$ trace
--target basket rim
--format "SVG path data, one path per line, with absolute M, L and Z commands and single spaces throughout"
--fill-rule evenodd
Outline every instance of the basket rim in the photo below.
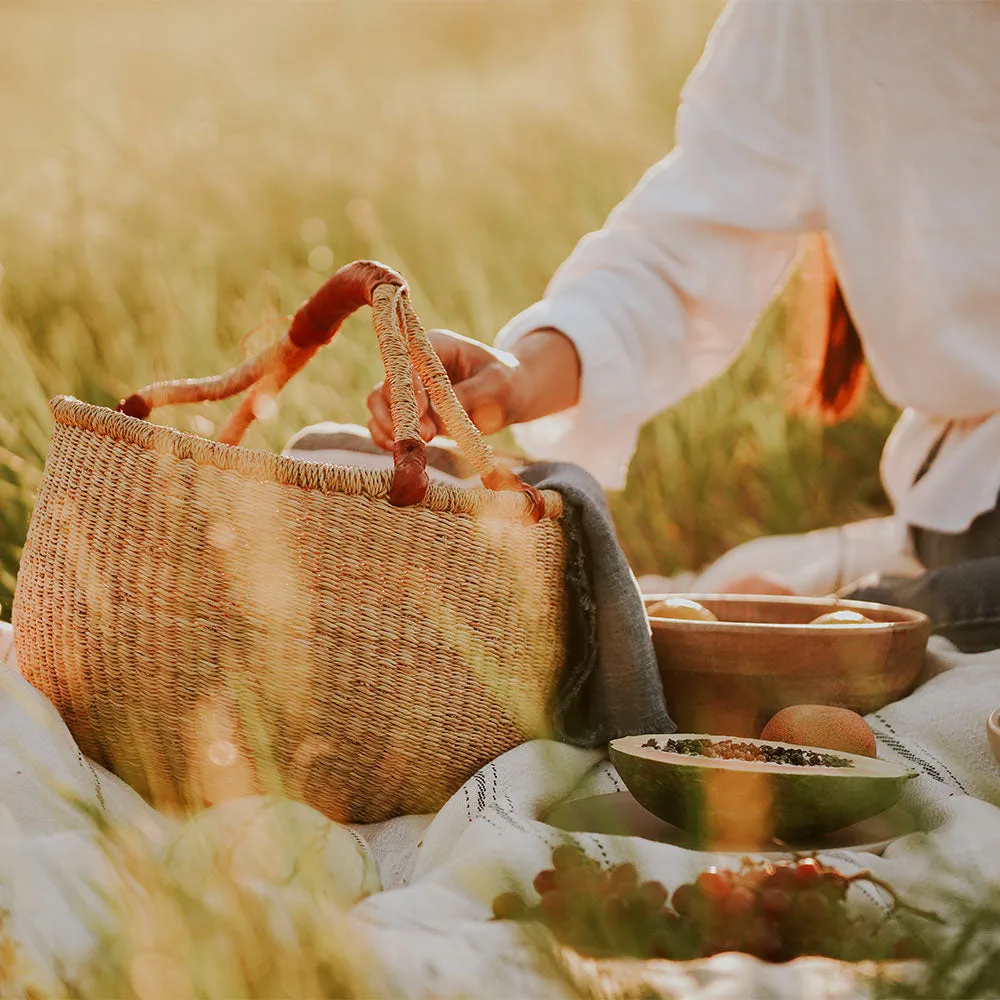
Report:
M 103 406 L 87 403 L 68 395 L 58 395 L 50 401 L 50 410 L 56 423 L 178 459 L 236 474 L 247 479 L 274 483 L 320 493 L 360 496 L 387 501 L 393 472 L 312 462 L 261 450 L 223 444 L 165 425 L 150 423 Z M 437 484 L 432 482 L 423 501 L 411 509 L 525 521 L 532 509 L 531 499 L 522 494 Z M 563 499 L 557 491 L 544 490 L 545 508 L 543 519 L 558 520 L 563 513 Z

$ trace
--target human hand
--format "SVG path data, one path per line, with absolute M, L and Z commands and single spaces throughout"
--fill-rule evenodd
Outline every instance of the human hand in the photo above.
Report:
M 570 407 L 578 401 L 581 375 L 579 358 L 571 341 L 559 331 L 545 329 L 529 333 L 515 345 L 513 353 L 503 352 L 446 330 L 429 331 L 428 336 L 452 382 L 459 400 L 476 426 L 485 434 L 492 434 L 511 424 L 533 420 Z M 368 396 L 367 403 L 370 414 L 369 429 L 375 442 L 384 449 L 392 450 L 393 434 L 388 392 L 383 381 Z M 417 398 L 421 435 L 426 441 L 447 430 L 433 408 L 423 386 L 416 380 Z

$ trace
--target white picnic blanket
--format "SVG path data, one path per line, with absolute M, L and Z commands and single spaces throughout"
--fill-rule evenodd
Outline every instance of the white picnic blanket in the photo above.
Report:
M 356 829 L 379 871 L 383 889 L 353 907 L 347 921 L 382 965 L 385 994 L 404 997 L 498 997 L 560 995 L 556 982 L 540 972 L 514 926 L 489 921 L 491 898 L 512 884 L 527 889 L 560 835 L 538 819 L 560 800 L 619 790 L 619 779 L 601 754 L 538 740 L 515 749 L 478 772 L 435 816 L 405 818 Z M 86 817 L 66 805 L 66 792 L 146 836 L 154 846 L 177 836 L 178 825 L 154 812 L 116 779 L 85 761 L 51 706 L 9 666 L 0 666 L 0 906 L 11 913 L 5 930 L 24 952 L 26 968 L 42 979 L 60 963 L 72 968 L 94 947 L 93 921 L 108 911 L 93 886 L 109 886 L 116 879 Z M 922 775 L 909 784 L 904 804 L 933 830 L 899 839 L 881 857 L 841 850 L 825 858 L 847 871 L 869 867 L 913 902 L 940 906 L 951 877 L 941 858 L 983 882 L 1000 882 L 1000 766 L 991 757 L 985 733 L 985 717 L 1000 701 L 1000 652 L 964 657 L 940 640 L 932 640 L 936 676 L 908 698 L 872 716 L 881 756 L 917 767 Z M 772 967 L 744 956 L 727 955 L 691 966 L 651 963 L 649 975 L 660 995 L 719 1000 L 765 997 L 831 1000 L 863 995 L 863 985 L 848 967 L 813 959 Z M 735 860 L 635 838 L 582 835 L 581 844 L 600 860 L 633 860 L 643 876 L 675 887 L 709 864 Z M 291 906 L 295 885 L 255 883 L 275 907 Z M 9 646 L 9 627 L 0 623 L 0 662 Z M 880 903 L 873 891 L 868 906 Z

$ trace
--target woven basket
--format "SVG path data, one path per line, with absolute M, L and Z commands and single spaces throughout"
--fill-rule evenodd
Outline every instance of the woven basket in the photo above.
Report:
M 285 338 L 220 378 L 159 383 L 130 396 L 114 411 L 62 397 L 52 401 L 55 430 L 21 565 L 14 609 L 19 669 L 55 703 L 84 752 L 119 774 L 159 807 L 188 807 L 274 787 L 306 801 L 334 819 L 362 822 L 436 810 L 479 766 L 525 740 L 547 732 L 546 709 L 566 652 L 565 552 L 559 494 L 538 492 L 498 464 L 454 396 L 448 377 L 411 308 L 403 279 L 383 266 L 364 261 L 340 270 L 296 315 Z M 362 304 L 371 304 L 389 389 L 395 434 L 394 470 L 386 472 L 318 465 L 236 447 L 255 414 L 336 332 L 345 317 Z M 414 389 L 414 367 L 450 433 L 483 478 L 483 490 L 428 485 Z M 222 398 L 249 389 L 217 443 L 143 421 L 153 408 L 169 403 Z

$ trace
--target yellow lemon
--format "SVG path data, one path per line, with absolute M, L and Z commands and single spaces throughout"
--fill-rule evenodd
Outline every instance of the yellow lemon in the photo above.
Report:
M 872 620 L 857 612 L 852 610 L 839 610 L 822 615 L 813 620 L 810 624 L 817 625 L 843 625 L 874 624 Z
M 678 597 L 669 597 L 652 605 L 648 609 L 648 616 L 655 618 L 681 619 L 712 622 L 717 622 L 718 620 L 715 614 L 698 602 L 688 598 Z

